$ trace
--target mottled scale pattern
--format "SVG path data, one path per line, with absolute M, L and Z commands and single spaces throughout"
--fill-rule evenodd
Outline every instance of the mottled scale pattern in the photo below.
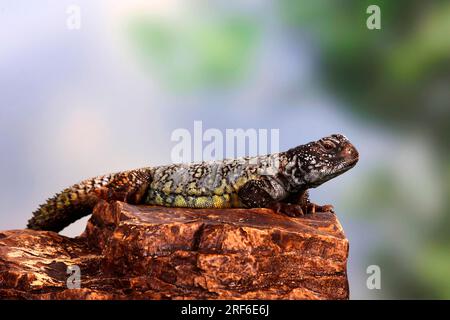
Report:
M 153 179 L 145 199 L 146 204 L 170 206 L 175 207 L 208 208 L 220 208 L 243 207 L 237 194 L 240 188 L 248 181 L 253 179 L 257 179 L 263 174 L 270 174 L 271 168 L 274 174 L 278 169 L 273 169 L 271 165 L 276 164 L 279 154 L 273 155 L 216 161 L 205 162 L 190 164 L 176 164 L 154 168 Z
M 32 218 L 28 222 L 28 228 L 58 231 L 69 224 L 90 213 L 99 199 L 103 199 L 107 200 L 113 197 L 115 193 L 132 194 L 134 195 L 143 182 L 148 180 L 151 175 L 151 168 L 142 168 L 144 169 L 132 170 L 123 172 L 104 175 L 85 180 L 70 187 L 50 198 L 35 211 Z

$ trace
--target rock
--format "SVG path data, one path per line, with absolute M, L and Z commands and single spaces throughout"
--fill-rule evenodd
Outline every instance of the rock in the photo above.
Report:
M 320 213 L 299 218 L 291 218 L 276 214 L 268 209 L 195 209 L 134 206 L 120 202 L 107 203 L 102 201 L 95 208 L 84 233 L 79 237 L 71 239 L 52 232 L 25 230 L 0 231 L 0 299 L 217 299 L 348 299 L 349 295 L 346 267 L 349 246 L 339 222 L 333 213 Z M 77 265 L 81 273 L 81 289 L 67 289 L 68 267 Z

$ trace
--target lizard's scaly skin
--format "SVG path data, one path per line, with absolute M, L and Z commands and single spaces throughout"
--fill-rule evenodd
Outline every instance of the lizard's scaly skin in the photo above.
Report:
M 343 135 L 333 135 L 310 143 L 296 147 L 284 152 L 264 156 L 187 164 L 178 164 L 145 168 L 110 174 L 86 180 L 62 191 L 37 209 L 28 223 L 28 227 L 32 229 L 59 231 L 71 223 L 88 214 L 99 200 L 121 200 L 129 203 L 159 205 L 174 207 L 209 208 L 252 207 L 267 207 L 274 203 L 296 199 L 306 207 L 309 202 L 307 198 L 307 189 L 315 187 L 353 167 L 358 159 L 358 153 L 353 145 Z
M 100 176 L 85 180 L 66 189 L 49 199 L 43 204 L 33 213 L 33 217 L 28 222 L 28 229 L 59 231 L 68 225 L 86 215 L 90 214 L 94 206 L 100 199 L 111 200 L 113 199 L 124 200 L 132 203 L 139 202 L 139 197 L 143 192 L 151 176 L 152 168 L 144 168 L 142 169 L 134 170 Z
M 244 207 L 239 198 L 238 193 L 239 189 L 246 183 L 251 180 L 258 179 L 264 172 L 270 168 L 270 164 L 279 156 L 283 157 L 282 153 L 266 156 L 236 159 L 189 164 L 178 164 L 159 167 L 154 169 L 153 180 L 148 191 L 147 196 L 144 200 L 146 204 L 162 205 L 172 207 L 217 208 Z

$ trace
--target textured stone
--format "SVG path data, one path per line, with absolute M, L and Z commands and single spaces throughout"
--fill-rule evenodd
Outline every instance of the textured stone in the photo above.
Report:
M 349 294 L 346 267 L 348 252 L 348 242 L 335 215 L 330 213 L 320 213 L 299 218 L 291 218 L 276 214 L 267 209 L 194 209 L 134 206 L 119 202 L 110 203 L 102 202 L 97 205 L 84 233 L 79 237 L 72 239 L 50 232 L 26 230 L 0 231 L 0 298 L 57 299 L 348 299 Z M 78 265 L 81 271 L 81 289 L 67 289 L 67 266 Z

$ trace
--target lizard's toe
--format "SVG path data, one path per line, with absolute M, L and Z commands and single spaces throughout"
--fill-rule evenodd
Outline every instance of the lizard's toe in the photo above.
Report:
M 300 205 L 288 203 L 283 203 L 279 202 L 271 206 L 271 209 L 276 212 L 279 213 L 292 217 L 297 217 L 302 216 L 304 215 L 304 211 L 302 209 Z
M 282 213 L 290 217 L 299 217 L 304 215 L 305 214 L 301 206 L 297 204 L 287 203 L 281 203 L 281 213 Z
M 323 212 L 327 212 L 334 213 L 334 207 L 331 205 L 324 205 L 320 207 L 320 211 Z
M 304 213 L 300 205 L 289 204 L 289 205 L 284 207 L 283 213 L 284 213 L 289 216 L 294 217 L 303 216 L 304 214 Z

